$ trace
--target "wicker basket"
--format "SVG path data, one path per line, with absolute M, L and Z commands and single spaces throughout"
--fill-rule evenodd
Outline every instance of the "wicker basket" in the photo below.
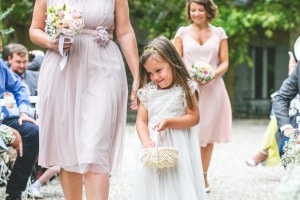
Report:
M 175 166 L 178 159 L 178 155 L 179 153 L 178 149 L 171 147 L 157 147 L 158 141 L 158 136 L 157 138 L 158 133 L 156 131 L 155 136 L 155 147 L 151 148 L 145 148 L 140 150 L 140 159 L 143 164 L 148 167 L 156 168 L 160 168 L 173 167 Z

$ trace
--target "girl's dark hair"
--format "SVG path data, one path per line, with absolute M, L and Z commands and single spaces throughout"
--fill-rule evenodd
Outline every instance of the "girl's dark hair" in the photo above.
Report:
M 204 6 L 205 10 L 207 14 L 207 20 L 210 21 L 211 21 L 217 16 L 218 8 L 214 2 L 212 1 L 214 0 L 188 0 L 186 4 L 187 20 L 190 22 L 192 22 L 190 14 L 190 4 L 192 3 L 196 3 L 200 5 Z
M 188 82 L 189 79 L 191 79 L 189 74 L 184 64 L 175 47 L 170 40 L 165 37 L 161 36 L 154 39 L 148 43 L 145 47 L 141 56 L 140 55 L 139 78 L 139 88 L 141 88 L 147 83 L 151 81 L 150 76 L 144 67 L 144 65 L 149 58 L 156 59 L 161 59 L 169 63 L 173 71 L 174 80 L 174 84 L 177 84 L 182 87 L 185 93 L 187 101 L 187 104 L 189 108 L 193 109 L 195 105 L 192 100 L 192 96 L 190 88 Z

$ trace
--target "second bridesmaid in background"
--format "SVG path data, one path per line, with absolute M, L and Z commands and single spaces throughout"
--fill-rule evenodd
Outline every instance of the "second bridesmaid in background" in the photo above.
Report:
M 203 62 L 211 65 L 214 71 L 214 78 L 204 84 L 199 82 L 200 92 L 200 96 L 199 105 L 201 118 L 198 126 L 199 138 L 201 153 L 206 192 L 210 192 L 209 183 L 207 179 L 207 174 L 211 159 L 214 145 L 214 143 L 223 143 L 231 141 L 232 115 L 231 105 L 228 94 L 222 77 L 228 69 L 229 64 L 227 35 L 223 28 L 215 26 L 209 23 L 216 17 L 218 9 L 212 0 L 188 0 L 186 7 L 189 25 L 179 28 L 175 36 L 174 41 L 177 50 L 181 56 L 188 70 L 190 70 L 193 64 L 199 62 Z

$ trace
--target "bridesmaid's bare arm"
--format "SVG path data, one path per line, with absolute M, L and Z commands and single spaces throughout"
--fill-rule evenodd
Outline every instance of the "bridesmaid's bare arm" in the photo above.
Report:
M 130 98 L 132 102 L 133 101 L 136 102 L 136 92 L 138 88 L 138 81 L 137 83 L 139 65 L 138 50 L 136 41 L 136 37 L 134 31 L 130 22 L 129 13 L 128 1 L 126 0 L 116 0 L 115 11 L 115 32 L 121 48 L 129 67 L 132 75 L 134 79 L 132 91 Z
M 220 43 L 219 53 L 220 63 L 216 71 L 215 72 L 215 77 L 219 77 L 223 75 L 226 71 L 227 72 L 229 66 L 229 62 L 228 47 L 228 41 L 227 39 L 223 39 Z
M 31 25 L 29 29 L 29 35 L 32 42 L 41 47 L 46 48 L 53 48 L 52 43 L 51 43 L 49 38 L 46 35 L 44 29 L 45 29 L 45 25 L 47 6 L 47 0 L 36 0 L 33 12 L 32 20 Z
M 177 51 L 181 58 L 182 56 L 183 58 L 183 48 L 182 39 L 179 37 L 175 37 L 174 41 L 174 45 L 177 50 Z

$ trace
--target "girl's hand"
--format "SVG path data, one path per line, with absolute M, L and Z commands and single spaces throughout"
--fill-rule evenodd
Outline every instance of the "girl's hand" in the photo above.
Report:
M 155 125 L 154 125 L 152 129 L 158 131 L 156 132 L 164 131 L 167 127 L 168 129 L 168 119 L 163 119 L 165 120 L 162 120 Z
M 142 143 L 143 144 L 143 148 L 146 148 L 155 147 L 155 143 L 150 139 Z

